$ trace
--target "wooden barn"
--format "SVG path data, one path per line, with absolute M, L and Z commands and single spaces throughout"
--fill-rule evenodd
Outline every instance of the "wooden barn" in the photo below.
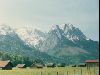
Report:
M 86 67 L 86 64 L 84 63 L 80 63 L 76 66 L 81 67 Z
M 43 68 L 45 66 L 41 64 L 37 64 L 36 67 L 37 68 Z
M 99 60 L 86 60 L 85 62 L 87 67 L 99 67 Z
M 53 63 L 49 63 L 45 65 L 48 67 L 46 68 L 53 68 L 57 66 Z
M 12 70 L 13 64 L 9 61 L 11 60 L 6 60 L 8 61 L 0 61 L 0 69 L 3 70 Z
M 64 63 L 60 63 L 55 65 L 58 67 L 65 67 L 67 65 Z
M 32 64 L 30 68 L 43 68 L 45 66 L 42 64 Z
M 19 64 L 15 67 L 20 68 L 26 68 L 26 65 L 24 64 Z

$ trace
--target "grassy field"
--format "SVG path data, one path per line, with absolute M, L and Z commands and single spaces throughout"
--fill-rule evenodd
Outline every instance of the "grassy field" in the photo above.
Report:
M 24 69 L 18 69 L 16 68 L 12 70 L 0 70 L 0 75 L 99 75 L 99 68 L 90 68 L 90 70 L 87 70 L 86 66 L 85 68 L 73 67 L 66 67 L 64 68 L 50 68 L 36 69 L 28 69 L 30 68 Z

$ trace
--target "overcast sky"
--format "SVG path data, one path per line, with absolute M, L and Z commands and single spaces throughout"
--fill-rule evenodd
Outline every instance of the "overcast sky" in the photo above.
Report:
M 49 30 L 52 25 L 57 24 L 70 23 L 74 25 L 74 26 L 79 28 L 83 31 L 86 36 L 90 38 L 95 40 L 99 40 L 99 0 L 0 0 L 0 24 L 6 24 L 15 27 L 27 26 L 32 26 L 33 28 L 37 28 L 42 30 L 45 31 Z

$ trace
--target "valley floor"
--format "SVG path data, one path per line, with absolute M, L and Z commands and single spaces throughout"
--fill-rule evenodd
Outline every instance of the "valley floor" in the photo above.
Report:
M 99 68 L 95 67 L 96 68 L 93 67 L 88 70 L 87 69 L 86 67 L 80 68 L 82 67 L 65 67 L 63 68 L 50 68 L 36 69 L 32 69 L 28 68 L 24 69 L 19 69 L 15 68 L 12 70 L 0 70 L 0 75 L 99 75 Z

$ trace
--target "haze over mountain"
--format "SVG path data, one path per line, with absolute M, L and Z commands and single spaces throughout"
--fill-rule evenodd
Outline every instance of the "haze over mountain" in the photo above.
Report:
M 2 51 L 6 52 L 30 57 L 31 59 L 35 59 L 38 58 L 44 60 L 46 62 L 62 62 L 77 63 L 82 62 L 87 59 L 94 59 L 98 58 L 99 54 L 99 43 L 98 41 L 94 41 L 91 39 L 87 38 L 81 30 L 75 27 L 71 24 L 61 24 L 63 25 L 58 25 L 52 26 L 51 30 L 48 31 L 50 32 L 43 32 L 39 30 L 35 29 L 34 31 L 32 28 L 24 28 L 14 29 L 8 26 L 4 25 L 0 25 L 0 51 Z

